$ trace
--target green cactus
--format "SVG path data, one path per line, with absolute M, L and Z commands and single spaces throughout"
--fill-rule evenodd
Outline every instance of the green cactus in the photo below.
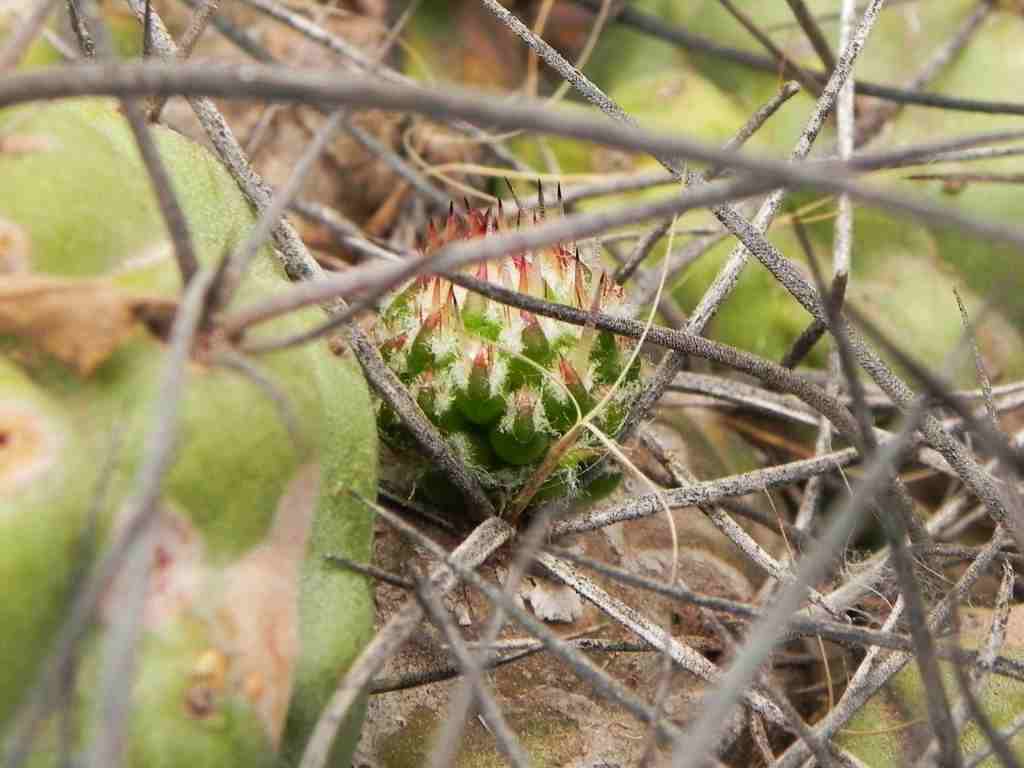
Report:
M 219 341 L 204 336 L 188 365 L 174 463 L 164 480 L 156 529 L 156 559 L 145 599 L 142 640 L 127 753 L 130 766 L 268 764 L 295 761 L 336 682 L 373 632 L 372 600 L 366 579 L 328 567 L 323 558 L 328 552 L 363 561 L 370 555 L 372 516 L 351 492 L 373 496 L 376 478 L 375 431 L 366 384 L 351 357 L 333 355 L 324 343 L 275 353 L 251 362 L 281 397 L 270 397 L 266 385 L 218 362 Z M 0 532 L 11 547 L 0 559 L 0 578 L 11 588 L 0 609 L 0 736 L 7 729 L 48 652 L 81 576 L 118 528 L 143 452 L 166 344 L 159 334 L 136 324 L 105 347 L 101 335 L 113 315 L 97 298 L 173 308 L 181 284 L 157 205 L 129 129 L 111 101 L 81 100 L 6 110 L 0 114 L 0 133 L 14 150 L 0 153 L 0 273 L 0 379 Z M 251 227 L 253 216 L 230 176 L 204 149 L 168 130 L 153 126 L 153 135 L 188 222 L 201 264 L 210 266 Z M 75 701 L 82 750 L 88 747 L 106 625 L 115 614 L 118 591 L 112 586 L 83 660 Z M 284 278 L 265 248 L 237 293 L 236 301 L 247 303 L 281 288 Z M 51 292 L 52 316 L 17 320 L 18 285 Z M 294 333 L 318 320 L 308 311 L 270 322 L 259 334 Z M 357 736 L 358 715 L 336 744 L 332 765 L 346 765 Z M 91 331 L 74 338 L 97 349 L 77 348 L 44 322 L 53 319 Z M 41 766 L 55 763 L 55 752 L 39 747 L 33 760 Z
M 549 449 L 607 396 L 609 401 L 593 418 L 594 425 L 613 437 L 618 432 L 624 413 L 640 389 L 642 362 L 638 357 L 631 362 L 632 344 L 607 332 L 575 326 L 514 309 L 469 292 L 436 275 L 414 280 L 389 298 L 375 331 L 384 359 L 416 395 L 419 405 L 498 501 L 514 496 L 541 463 Z M 502 263 L 481 264 L 474 276 L 529 295 L 580 308 L 619 314 L 627 309 L 622 291 L 603 271 L 591 267 L 572 248 L 562 245 L 515 256 Z M 489 211 L 469 210 L 463 215 L 451 210 L 441 229 L 429 228 L 425 250 L 427 255 L 455 240 L 484 237 L 506 226 L 500 209 L 496 218 Z M 602 452 L 599 441 L 584 433 L 560 459 L 559 467 L 542 488 L 543 495 L 577 489 L 582 473 Z M 379 417 L 384 436 L 399 448 L 411 447 L 411 440 L 393 412 L 381 404 Z M 424 488 L 438 490 L 437 478 L 427 472 Z
M 932 736 L 928 721 L 927 694 L 917 665 L 910 661 L 885 687 L 866 702 L 837 736 L 837 743 L 865 764 L 878 768 L 893 768 L 904 765 L 919 755 Z M 974 691 L 983 711 L 997 731 L 1009 728 L 1024 706 L 1024 686 L 1016 679 L 989 673 Z M 961 612 L 961 646 L 973 649 L 984 643 L 992 623 L 994 611 L 983 608 L 967 608 Z M 1021 645 L 1022 613 L 1018 606 L 1010 610 L 1005 643 L 1000 654 L 1019 661 L 1024 655 Z M 968 720 L 958 739 L 965 761 L 990 748 L 988 741 L 976 724 Z M 963 706 L 962 694 L 954 668 L 946 662 L 940 662 L 944 690 L 952 706 Z M 1024 756 L 1024 737 L 1019 733 L 1006 741 L 1019 761 Z M 990 756 L 979 764 L 988 768 L 1002 764 L 996 757 Z

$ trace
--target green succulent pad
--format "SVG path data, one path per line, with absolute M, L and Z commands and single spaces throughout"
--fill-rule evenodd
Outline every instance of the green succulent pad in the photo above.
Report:
M 155 553 L 144 601 L 143 630 L 126 752 L 128 766 L 271 764 L 296 761 L 325 702 L 374 629 L 371 591 L 365 579 L 327 566 L 327 553 L 365 561 L 371 551 L 372 515 L 352 494 L 373 497 L 376 484 L 376 431 L 366 384 L 351 356 L 335 356 L 324 342 L 244 361 L 213 334 L 203 333 L 187 365 L 173 465 L 165 476 L 153 531 Z M 0 111 L 0 507 L 0 533 L 8 548 L 0 558 L 0 579 L 8 588 L 0 607 L 0 736 L 4 735 L 39 673 L 85 573 L 121 528 L 149 434 L 166 350 L 166 328 L 181 295 L 181 282 L 167 233 L 129 127 L 110 100 L 78 100 Z M 151 131 L 188 223 L 201 266 L 212 267 L 253 225 L 252 213 L 230 176 L 205 148 L 155 125 Z M 74 700 L 75 752 L 89 748 L 107 626 L 116 619 L 123 583 L 111 584 L 83 658 Z M 285 279 L 268 248 L 261 251 L 234 300 L 248 303 L 283 288 Z M 315 310 L 271 321 L 258 334 L 292 334 L 318 321 Z M 56 764 L 57 722 L 45 726 L 34 754 L 34 765 Z M 358 716 L 344 728 L 331 764 L 347 766 L 358 733 Z
M 413 392 L 422 409 L 490 492 L 499 500 L 515 497 L 557 441 L 604 401 L 591 423 L 613 438 L 641 387 L 642 360 L 633 356 L 633 344 L 607 332 L 569 324 L 510 307 L 468 291 L 439 276 L 425 276 L 404 286 L 386 301 L 375 331 L 384 359 Z M 612 314 L 628 312 L 622 289 L 599 269 L 588 265 L 574 248 L 562 245 L 516 255 L 502 262 L 481 264 L 475 271 L 475 278 L 553 302 Z M 427 256 L 454 240 L 486 237 L 506 226 L 501 213 L 469 209 L 464 215 L 452 210 L 441 228 L 429 227 L 424 250 Z M 544 497 L 578 490 L 589 466 L 604 452 L 599 440 L 583 430 L 540 491 Z M 399 450 L 413 451 L 413 442 L 394 412 L 379 403 L 379 419 L 384 436 Z M 436 497 L 443 493 L 443 482 L 427 471 L 421 479 L 424 488 Z
M 905 765 L 920 756 L 933 735 L 928 720 L 927 694 L 917 666 L 912 660 L 887 685 L 864 704 L 837 737 L 838 744 L 865 764 L 877 768 L 894 768 Z M 1024 685 L 1017 679 L 989 673 L 975 690 L 980 707 L 995 728 L 1004 732 L 1012 726 L 1024 705 Z M 961 646 L 973 650 L 984 643 L 992 623 L 994 610 L 981 608 L 967 608 L 961 612 Z M 1024 628 L 1024 612 L 1016 605 L 1011 610 L 1001 655 L 1019 661 L 1024 655 L 1021 642 Z M 988 740 L 977 724 L 968 719 L 958 740 L 965 764 L 991 749 Z M 955 670 L 949 662 L 940 662 L 943 686 L 950 706 L 963 706 L 962 694 Z M 1019 761 L 1024 756 L 1024 737 L 1018 732 L 1006 742 Z M 991 768 L 1003 763 L 991 754 L 978 765 Z

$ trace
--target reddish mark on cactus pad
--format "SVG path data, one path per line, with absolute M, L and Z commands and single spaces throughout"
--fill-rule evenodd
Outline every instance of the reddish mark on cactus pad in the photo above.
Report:
M 486 370 L 490 365 L 489 352 L 488 348 L 485 346 L 480 348 L 475 357 L 473 364 L 475 368 Z
M 0 217 L 0 274 L 11 274 L 27 272 L 30 267 L 29 260 L 31 245 L 29 236 L 25 229 L 16 223 Z
M 208 686 L 201 684 L 195 684 L 186 690 L 184 703 L 186 714 L 193 719 L 206 719 L 216 711 L 215 702 L 216 698 L 215 694 Z
M 559 364 L 560 372 L 566 384 L 572 386 L 578 386 L 582 384 L 579 376 L 572 364 L 563 357 L 559 357 Z
M 60 440 L 53 425 L 47 422 L 43 415 L 27 404 L 16 401 L 0 402 L 0 495 L 16 492 L 23 489 L 35 480 L 55 463 Z

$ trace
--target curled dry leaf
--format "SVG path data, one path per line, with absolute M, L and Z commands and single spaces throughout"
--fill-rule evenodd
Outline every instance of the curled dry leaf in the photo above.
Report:
M 24 339 L 78 370 L 82 375 L 89 375 L 122 344 L 140 322 L 150 326 L 166 327 L 168 319 L 174 314 L 175 302 L 164 298 L 133 296 L 122 291 L 114 284 L 105 280 L 76 280 L 40 275 L 14 275 L 6 278 L 0 289 L 0 332 Z
M 530 605 L 535 615 L 543 621 L 559 623 L 573 623 L 583 615 L 584 605 L 578 594 L 569 587 L 538 577 L 531 577 L 526 579 L 519 593 Z

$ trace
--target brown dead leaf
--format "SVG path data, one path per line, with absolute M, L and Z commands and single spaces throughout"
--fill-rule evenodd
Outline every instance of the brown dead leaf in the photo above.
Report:
M 74 367 L 83 375 L 89 375 L 113 353 L 135 329 L 136 324 L 159 325 L 174 313 L 175 303 L 169 299 L 134 296 L 125 293 L 107 280 L 81 280 L 39 275 L 9 275 L 0 286 L 0 333 L 11 334 L 26 340 L 58 359 Z

